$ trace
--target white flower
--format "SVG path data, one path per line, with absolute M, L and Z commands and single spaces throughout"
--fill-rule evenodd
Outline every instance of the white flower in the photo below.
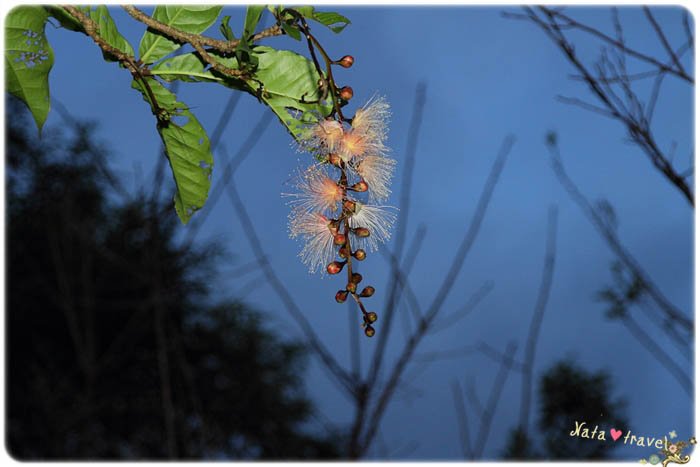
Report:
M 299 192 L 283 195 L 293 198 L 290 202 L 294 209 L 309 213 L 313 212 L 326 213 L 334 213 L 337 209 L 343 197 L 343 190 L 330 175 L 327 169 L 321 166 L 315 165 L 303 172 L 299 173 L 295 185 Z
M 387 137 L 387 125 L 390 115 L 389 106 L 384 98 L 371 99 L 363 108 L 356 111 L 352 121 L 352 127 L 349 131 L 345 131 L 337 147 L 337 152 L 344 161 L 348 162 L 355 158 L 372 155 L 377 156 L 384 156 L 389 152 L 385 144 Z
M 353 249 L 359 247 L 365 250 L 376 251 L 380 243 L 386 242 L 391 237 L 391 229 L 396 219 L 396 214 L 390 210 L 395 208 L 384 206 L 366 205 L 359 202 L 355 202 L 355 211 L 349 219 L 349 226 L 354 229 L 360 227 L 368 229 L 371 234 L 367 237 L 361 237 L 353 236 Z
M 335 256 L 334 241 L 334 233 L 329 224 L 330 222 L 328 218 L 321 214 L 315 213 L 310 213 L 298 210 L 293 210 L 289 217 L 289 223 L 290 237 L 294 238 L 300 236 L 304 239 L 305 244 L 299 255 L 303 263 L 307 265 L 310 273 L 314 273 L 320 270 L 325 273 L 326 265 L 332 261 Z
M 331 153 L 337 151 L 344 134 L 343 126 L 339 121 L 323 119 L 307 128 L 300 137 L 300 149 L 314 153 Z
M 372 202 L 381 202 L 387 200 L 391 192 L 390 187 L 396 162 L 394 159 L 383 156 L 375 156 L 374 155 L 364 157 L 351 168 L 368 184 L 369 200 Z

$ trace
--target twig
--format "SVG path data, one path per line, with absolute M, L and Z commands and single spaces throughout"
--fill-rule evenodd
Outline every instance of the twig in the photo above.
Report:
M 533 369 L 536 353 L 536 346 L 539 340 L 539 335 L 551 289 L 555 263 L 556 249 L 557 208 L 553 206 L 549 211 L 548 223 L 549 225 L 546 246 L 545 259 L 539 291 L 533 314 L 527 339 L 524 357 L 524 368 L 522 380 L 522 388 L 520 412 L 520 430 L 528 431 L 529 424 L 533 382 Z
M 467 414 L 461 389 L 458 380 L 454 380 L 451 386 L 452 390 L 453 400 L 458 423 L 460 438 L 460 442 L 464 457 L 467 458 L 472 458 L 472 450 L 470 445 L 469 424 L 468 426 Z
M 489 436 L 492 420 L 506 382 L 511 369 L 509 362 L 511 362 L 518 345 L 514 342 L 510 342 L 506 348 L 505 353 L 508 359 L 504 359 L 500 367 L 491 390 L 489 399 L 481 418 L 481 422 L 480 427 L 475 445 L 475 449 L 473 459 L 481 459 L 485 446 Z

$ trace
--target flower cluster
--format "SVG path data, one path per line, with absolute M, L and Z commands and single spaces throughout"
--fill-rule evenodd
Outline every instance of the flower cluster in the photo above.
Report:
M 336 293 L 336 301 L 343 304 L 349 295 L 356 301 L 363 314 L 363 324 L 367 337 L 375 334 L 372 324 L 378 319 L 376 313 L 366 311 L 361 298 L 373 296 L 375 289 L 368 285 L 358 292 L 362 276 L 353 269 L 353 260 L 363 261 L 368 252 L 377 250 L 378 246 L 389 239 L 396 215 L 392 207 L 380 205 L 390 196 L 390 185 L 396 161 L 389 157 L 386 145 L 388 120 L 390 116 L 389 106 L 384 98 L 372 98 L 364 107 L 358 109 L 351 120 L 325 118 L 308 128 L 300 140 L 300 148 L 315 155 L 318 162 L 298 174 L 295 184 L 296 192 L 289 195 L 291 210 L 289 217 L 290 236 L 303 239 L 304 245 L 299 255 L 312 273 L 320 271 L 330 274 L 339 274 L 344 268 L 347 272 L 347 286 Z

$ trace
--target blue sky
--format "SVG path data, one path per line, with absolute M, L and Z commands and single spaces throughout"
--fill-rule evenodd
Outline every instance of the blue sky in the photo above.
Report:
M 503 18 L 499 7 L 337 7 L 353 23 L 339 36 L 317 29 L 321 41 L 333 56 L 354 55 L 355 67 L 337 72 L 340 83 L 354 87 L 352 108 L 378 92 L 393 105 L 389 143 L 398 162 L 391 203 L 397 204 L 416 84 L 427 82 L 427 100 L 418 146 L 408 231 L 409 241 L 420 223 L 428 228 L 411 280 L 422 307 L 429 305 L 463 235 L 500 144 L 509 133 L 517 137 L 478 238 L 445 305 L 445 314 L 457 309 L 486 281 L 493 281 L 493 290 L 466 320 L 425 340 L 418 353 L 461 347 L 482 340 L 501 350 L 514 339 L 522 350 L 541 275 L 549 205 L 559 206 L 556 270 L 539 343 L 536 375 L 563 357 L 571 357 L 590 370 L 606 369 L 612 376 L 617 395 L 626 397 L 632 433 L 655 437 L 675 428 L 681 437 L 692 436 L 693 403 L 665 369 L 619 324 L 604 319 L 604 305 L 595 301 L 595 292 L 612 282 L 608 266 L 614 258 L 600 236 L 560 186 L 549 165 L 544 135 L 556 130 L 567 171 L 588 197 L 608 199 L 617 212 L 620 238 L 673 303 L 692 317 L 692 210 L 679 193 L 654 169 L 639 149 L 625 140 L 625 129 L 618 123 L 555 100 L 558 94 L 590 100 L 584 86 L 567 78 L 574 70 L 541 30 L 529 23 Z M 274 266 L 322 338 L 342 364 L 350 364 L 347 308 L 333 301 L 342 280 L 309 275 L 296 256 L 300 245 L 287 236 L 287 207 L 280 193 L 290 190 L 289 179 L 296 169 L 311 164 L 311 156 L 297 153 L 283 128 L 275 119 L 233 178 Z M 131 188 L 150 178 L 160 145 L 153 118 L 139 94 L 130 89 L 130 73 L 102 60 L 99 50 L 86 36 L 47 26 L 56 61 L 50 80 L 52 98 L 66 105 L 75 116 L 99 121 L 99 136 L 112 148 L 110 162 Z M 498 366 L 479 355 L 435 363 L 417 378 L 418 399 L 401 392 L 388 410 L 380 432 L 392 450 L 418 441 L 411 459 L 456 459 L 461 455 L 449 384 L 473 376 L 482 400 L 486 399 Z M 223 267 L 217 287 L 222 296 L 239 297 L 270 315 L 270 324 L 287 337 L 301 336 L 266 283 L 250 289 L 258 273 L 242 278 L 229 278 L 226 273 L 254 259 L 232 205 L 222 196 L 198 237 L 222 241 L 234 255 Z M 653 125 L 662 149 L 677 143 L 676 161 L 683 169 L 692 163 L 693 89 L 668 77 Z M 351 420 L 350 406 L 314 361 L 307 375 L 307 387 L 324 419 L 341 426 Z M 183 84 L 178 94 L 211 134 L 232 90 L 201 84 Z M 520 390 L 520 376 L 510 375 L 484 455 L 496 457 L 516 419 Z M 243 95 L 221 141 L 232 156 L 266 110 L 251 95 Z M 664 52 L 639 8 L 623 8 L 621 17 L 629 44 L 662 57 Z M 383 304 L 389 269 L 380 254 L 373 254 L 360 267 L 366 281 L 378 289 L 369 306 Z M 683 43 L 680 8 L 653 9 L 674 45 Z M 111 11 L 122 32 L 137 50 L 143 28 L 118 8 Z M 574 8 L 570 14 L 612 32 L 608 9 Z M 577 52 L 590 64 L 600 45 L 576 34 Z M 396 359 L 402 336 L 400 315 L 395 322 L 387 358 Z M 266 45 L 303 51 L 290 37 L 267 39 Z M 234 28 L 243 23 L 243 8 L 226 8 Z M 362 357 L 366 361 L 378 340 L 361 339 Z M 617 453 L 635 459 L 652 453 L 635 447 Z M 213 181 L 222 176 L 222 154 L 216 153 Z M 676 360 L 689 370 L 692 361 L 676 353 Z M 52 111 L 47 124 L 61 125 L 60 116 Z M 651 328 L 665 349 L 675 349 Z M 382 309 L 377 330 L 382 333 Z M 398 313 L 409 313 L 403 304 Z

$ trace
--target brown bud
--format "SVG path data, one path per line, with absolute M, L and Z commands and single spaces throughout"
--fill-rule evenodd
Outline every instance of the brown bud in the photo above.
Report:
M 327 265 L 327 272 L 330 274 L 336 274 L 340 272 L 343 268 L 345 264 L 344 260 L 343 262 L 333 261 Z
M 357 273 L 353 273 L 351 276 L 351 277 L 350 281 L 355 284 L 359 284 L 362 280 L 363 278 L 361 274 Z
M 370 232 L 367 228 L 359 227 L 360 228 L 353 229 L 353 233 L 357 236 L 361 238 L 365 238 L 370 236 Z
M 342 161 L 341 157 L 338 154 L 332 153 L 328 155 L 328 162 L 333 165 L 339 167 L 342 165 Z
M 334 235 L 334 244 L 337 245 L 344 245 L 346 241 L 346 237 L 344 234 L 340 233 Z
M 335 300 L 339 303 L 343 303 L 346 301 L 348 294 L 348 292 L 344 290 L 341 290 L 337 292 L 335 296 Z
M 344 208 L 348 211 L 352 213 L 355 213 L 356 205 L 356 203 L 350 200 L 346 200 L 343 205 Z
M 367 324 L 364 331 L 366 336 L 369 337 L 373 337 L 375 334 L 375 330 L 372 326 L 368 325 Z
M 366 192 L 369 188 L 367 183 L 363 180 L 349 187 L 353 190 L 357 192 Z
M 354 60 L 353 56 L 349 55 L 344 55 L 337 63 L 340 65 L 345 68 L 349 68 L 354 64 Z
M 376 313 L 374 312 L 369 312 L 366 316 L 366 321 L 370 323 L 372 323 L 376 322 L 378 318 Z
M 351 282 L 349 282 L 346 286 L 346 290 L 351 293 L 355 293 L 357 289 L 357 285 L 355 283 Z
M 338 222 L 334 220 L 333 220 L 329 222 L 328 227 L 331 233 L 334 235 L 338 233 Z
M 375 288 L 371 286 L 367 286 L 361 291 L 360 296 L 363 297 L 371 297 L 375 292 Z
M 366 257 L 366 252 L 362 249 L 358 249 L 353 253 L 353 257 L 354 257 L 359 261 L 363 261 Z
M 345 101 L 349 101 L 353 96 L 353 90 L 350 86 L 345 86 L 339 90 L 339 97 Z
M 348 252 L 347 248 L 344 247 L 339 249 L 338 253 L 341 258 L 347 258 L 348 256 Z

